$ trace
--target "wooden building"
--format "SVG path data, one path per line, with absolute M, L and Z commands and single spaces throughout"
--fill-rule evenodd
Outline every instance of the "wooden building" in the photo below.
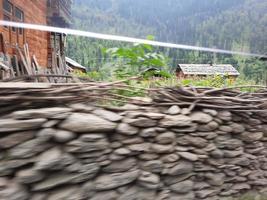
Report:
M 6 59 L 6 55 L 12 60 L 17 55 L 19 63 L 21 60 L 20 55 L 18 51 L 25 49 L 25 44 L 27 44 L 28 50 L 28 54 L 31 59 L 35 56 L 38 63 L 41 67 L 52 67 L 59 64 L 57 62 L 64 62 L 64 46 L 65 36 L 62 34 L 42 31 L 21 29 L 22 28 L 6 27 L 0 26 L 0 52 L 1 54 L 0 61 Z M 47 25 L 61 27 L 68 27 L 71 22 L 71 8 L 72 0 L 0 0 L 0 19 L 8 21 L 21 22 L 33 24 Z M 59 61 L 59 57 L 63 58 L 63 60 Z
M 176 71 L 176 76 L 179 78 L 184 78 L 200 76 L 198 77 L 204 77 L 214 75 L 221 75 L 231 77 L 238 77 L 240 74 L 233 66 L 228 64 L 223 65 L 219 65 L 201 64 L 178 64 Z
M 74 60 L 68 57 L 66 57 L 66 62 L 69 72 L 80 71 L 78 72 L 86 73 L 87 71 L 86 67 L 85 67 L 78 63 Z

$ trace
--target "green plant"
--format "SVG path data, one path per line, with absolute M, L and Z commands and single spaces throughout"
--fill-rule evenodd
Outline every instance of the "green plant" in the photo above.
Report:
M 78 71 L 74 71 L 74 75 L 79 77 L 82 78 L 88 78 L 94 81 L 103 81 L 104 77 L 104 74 L 98 71 L 88 71 L 90 72 L 85 73 Z
M 214 76 L 202 77 L 193 77 L 179 80 L 179 85 L 187 86 L 206 87 L 222 88 L 229 87 L 247 85 L 253 85 L 257 84 L 253 81 L 244 79 L 240 77 L 235 79 L 227 76 L 217 75 L 212 75 Z
M 116 48 L 104 49 L 105 53 L 111 56 L 115 60 L 114 64 L 115 70 L 113 71 L 116 79 L 120 79 L 138 75 L 142 76 L 145 74 L 146 78 L 149 76 L 155 76 L 156 74 L 151 73 L 143 73 L 151 67 L 158 69 L 157 75 L 162 75 L 160 76 L 168 77 L 169 75 L 167 71 L 167 59 L 163 54 L 155 52 L 154 48 L 150 45 L 146 44 L 134 44 L 133 46 L 129 47 Z M 152 40 L 155 38 L 152 36 L 148 36 L 147 39 Z

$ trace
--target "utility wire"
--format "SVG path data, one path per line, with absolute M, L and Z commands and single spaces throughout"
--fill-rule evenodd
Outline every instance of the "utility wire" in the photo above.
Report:
M 148 44 L 148 45 L 172 48 L 190 50 L 209 52 L 225 54 L 248 56 L 256 57 L 267 58 L 267 55 L 253 53 L 247 52 L 233 51 L 214 48 L 212 48 L 193 46 L 180 44 L 161 42 L 129 37 L 114 35 L 103 34 L 71 29 L 65 28 L 61 28 L 49 26 L 32 24 L 24 23 L 13 22 L 0 20 L 0 25 L 4 26 L 8 26 L 12 27 L 30 29 L 37 30 L 60 33 L 70 35 L 82 36 L 90 38 L 100 39 L 107 40 L 119 41 L 123 42 L 136 43 Z

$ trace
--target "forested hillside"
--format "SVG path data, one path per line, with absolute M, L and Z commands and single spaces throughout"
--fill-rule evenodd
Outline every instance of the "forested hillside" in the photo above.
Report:
M 74 22 L 72 27 L 80 29 L 96 32 L 136 37 L 136 36 L 144 38 L 149 34 L 155 35 L 156 40 L 160 41 L 219 48 L 231 50 L 237 50 L 265 54 L 267 51 L 267 0 L 173 0 L 79 0 L 74 0 L 73 13 Z M 100 67 L 103 63 L 103 55 L 101 49 L 104 47 L 114 47 L 124 45 L 120 43 L 107 41 L 91 40 L 79 38 L 69 38 L 69 47 L 68 54 L 87 66 L 95 66 Z M 170 65 L 174 66 L 176 63 L 187 62 L 197 63 L 214 61 L 212 54 L 178 50 L 161 49 L 170 59 Z M 251 63 L 262 71 L 265 67 L 264 63 L 248 58 L 217 55 L 216 62 L 229 63 L 233 64 L 243 72 L 248 73 L 253 67 L 248 68 Z

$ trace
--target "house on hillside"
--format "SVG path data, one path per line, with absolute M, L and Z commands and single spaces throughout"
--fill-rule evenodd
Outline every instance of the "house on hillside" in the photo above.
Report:
M 46 67 L 50 68 L 53 66 L 65 65 L 65 35 L 59 33 L 38 31 L 34 30 L 28 30 L 20 28 L 8 27 L 0 26 L 0 61 L 6 60 L 6 61 L 10 60 L 10 64 L 18 61 L 19 69 L 23 71 L 21 68 L 23 61 L 22 57 L 19 51 L 22 51 L 22 55 L 31 59 L 35 57 L 40 67 Z M 71 8 L 72 0 L 0 0 L 0 20 L 29 23 L 61 27 L 68 27 L 71 22 Z M 54 73 L 64 72 L 59 69 L 54 69 Z M 24 65 L 29 65 L 29 62 L 25 64 L 25 60 L 30 61 L 25 58 Z M 28 45 L 25 51 L 25 44 Z M 14 72 L 18 74 L 20 72 Z
M 218 65 L 202 64 L 178 64 L 176 70 L 176 76 L 179 78 L 193 77 L 197 76 L 200 77 L 204 77 L 212 75 L 222 75 L 235 78 L 239 76 L 241 74 L 231 65 L 227 64 L 223 65 L 223 64 Z
M 259 59 L 262 61 L 267 61 L 267 54 L 266 57 L 260 57 Z
M 87 71 L 86 67 L 83 66 L 72 59 L 68 57 L 66 57 L 66 62 L 69 72 L 78 71 L 84 73 L 88 72 Z

